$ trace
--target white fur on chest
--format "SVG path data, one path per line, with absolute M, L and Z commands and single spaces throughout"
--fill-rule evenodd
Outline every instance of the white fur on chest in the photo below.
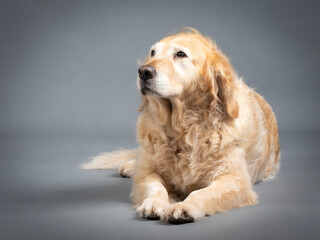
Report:
M 212 179 L 216 172 L 220 171 L 220 164 L 218 160 L 218 153 L 220 141 L 220 135 L 213 133 L 211 134 L 205 133 L 206 137 L 203 137 L 204 133 L 192 127 L 181 139 L 172 139 L 172 137 L 168 137 L 168 141 L 155 147 L 154 163 L 156 167 L 157 172 L 162 176 L 166 183 L 182 194 L 186 194 L 198 188 L 206 186 Z

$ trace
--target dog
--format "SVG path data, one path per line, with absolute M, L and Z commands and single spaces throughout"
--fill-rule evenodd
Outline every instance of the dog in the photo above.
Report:
M 139 108 L 140 114 L 137 125 L 137 136 L 140 149 L 118 151 L 99 155 L 82 167 L 86 169 L 108 169 L 117 168 L 122 176 L 133 177 L 133 189 L 131 195 L 134 206 L 141 217 L 148 219 L 159 219 L 175 224 L 192 222 L 206 216 L 236 208 L 257 203 L 257 196 L 253 189 L 255 183 L 272 178 L 279 169 L 280 149 L 276 118 L 270 106 L 259 94 L 249 87 L 237 76 L 228 59 L 210 38 L 203 35 L 195 29 L 188 28 L 176 34 L 168 36 L 152 46 L 148 56 L 138 71 L 137 83 L 142 101 Z

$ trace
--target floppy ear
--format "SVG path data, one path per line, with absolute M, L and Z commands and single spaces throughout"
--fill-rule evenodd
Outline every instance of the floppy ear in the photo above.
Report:
M 234 85 L 235 75 L 231 65 L 228 60 L 218 49 L 214 49 L 212 54 L 209 58 L 210 68 L 213 73 L 212 82 L 212 90 L 213 95 L 219 99 L 223 106 L 227 115 L 232 118 L 237 118 L 239 113 L 239 106 L 238 102 L 234 99 Z
M 229 76 L 219 74 L 216 76 L 216 80 L 218 84 L 218 97 L 222 102 L 223 103 L 225 108 L 228 115 L 233 118 L 237 118 L 239 113 L 239 106 L 238 102 L 234 99 L 233 89 L 234 85 L 233 80 L 235 79 L 229 79 Z

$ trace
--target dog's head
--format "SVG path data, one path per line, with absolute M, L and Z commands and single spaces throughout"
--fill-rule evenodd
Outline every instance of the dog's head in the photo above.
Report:
M 233 95 L 235 74 L 228 60 L 212 41 L 195 30 L 191 29 L 191 31 L 184 32 L 164 38 L 151 47 L 149 54 L 145 61 L 138 71 L 138 88 L 142 95 L 149 95 L 161 98 L 173 99 L 178 98 L 183 101 L 187 96 L 198 94 L 211 98 L 212 102 L 222 105 L 228 115 L 233 118 L 237 118 L 239 106 Z

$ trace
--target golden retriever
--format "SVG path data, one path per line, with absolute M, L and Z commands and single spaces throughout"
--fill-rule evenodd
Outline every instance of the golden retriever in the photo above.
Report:
M 140 109 L 141 113 L 137 125 L 137 137 L 141 148 L 101 154 L 82 167 L 89 169 L 99 169 L 118 168 L 121 176 L 133 176 L 133 189 L 131 194 L 134 206 L 142 217 L 149 219 L 161 219 L 174 224 L 191 222 L 205 216 L 235 208 L 255 204 L 258 198 L 252 187 L 255 183 L 273 177 L 279 167 L 280 150 L 276 118 L 270 106 L 260 95 L 246 85 L 236 74 L 227 58 L 208 37 L 203 36 L 197 30 L 188 28 L 180 33 L 166 37 L 151 47 L 149 55 L 139 69 L 137 83 L 142 99 Z

